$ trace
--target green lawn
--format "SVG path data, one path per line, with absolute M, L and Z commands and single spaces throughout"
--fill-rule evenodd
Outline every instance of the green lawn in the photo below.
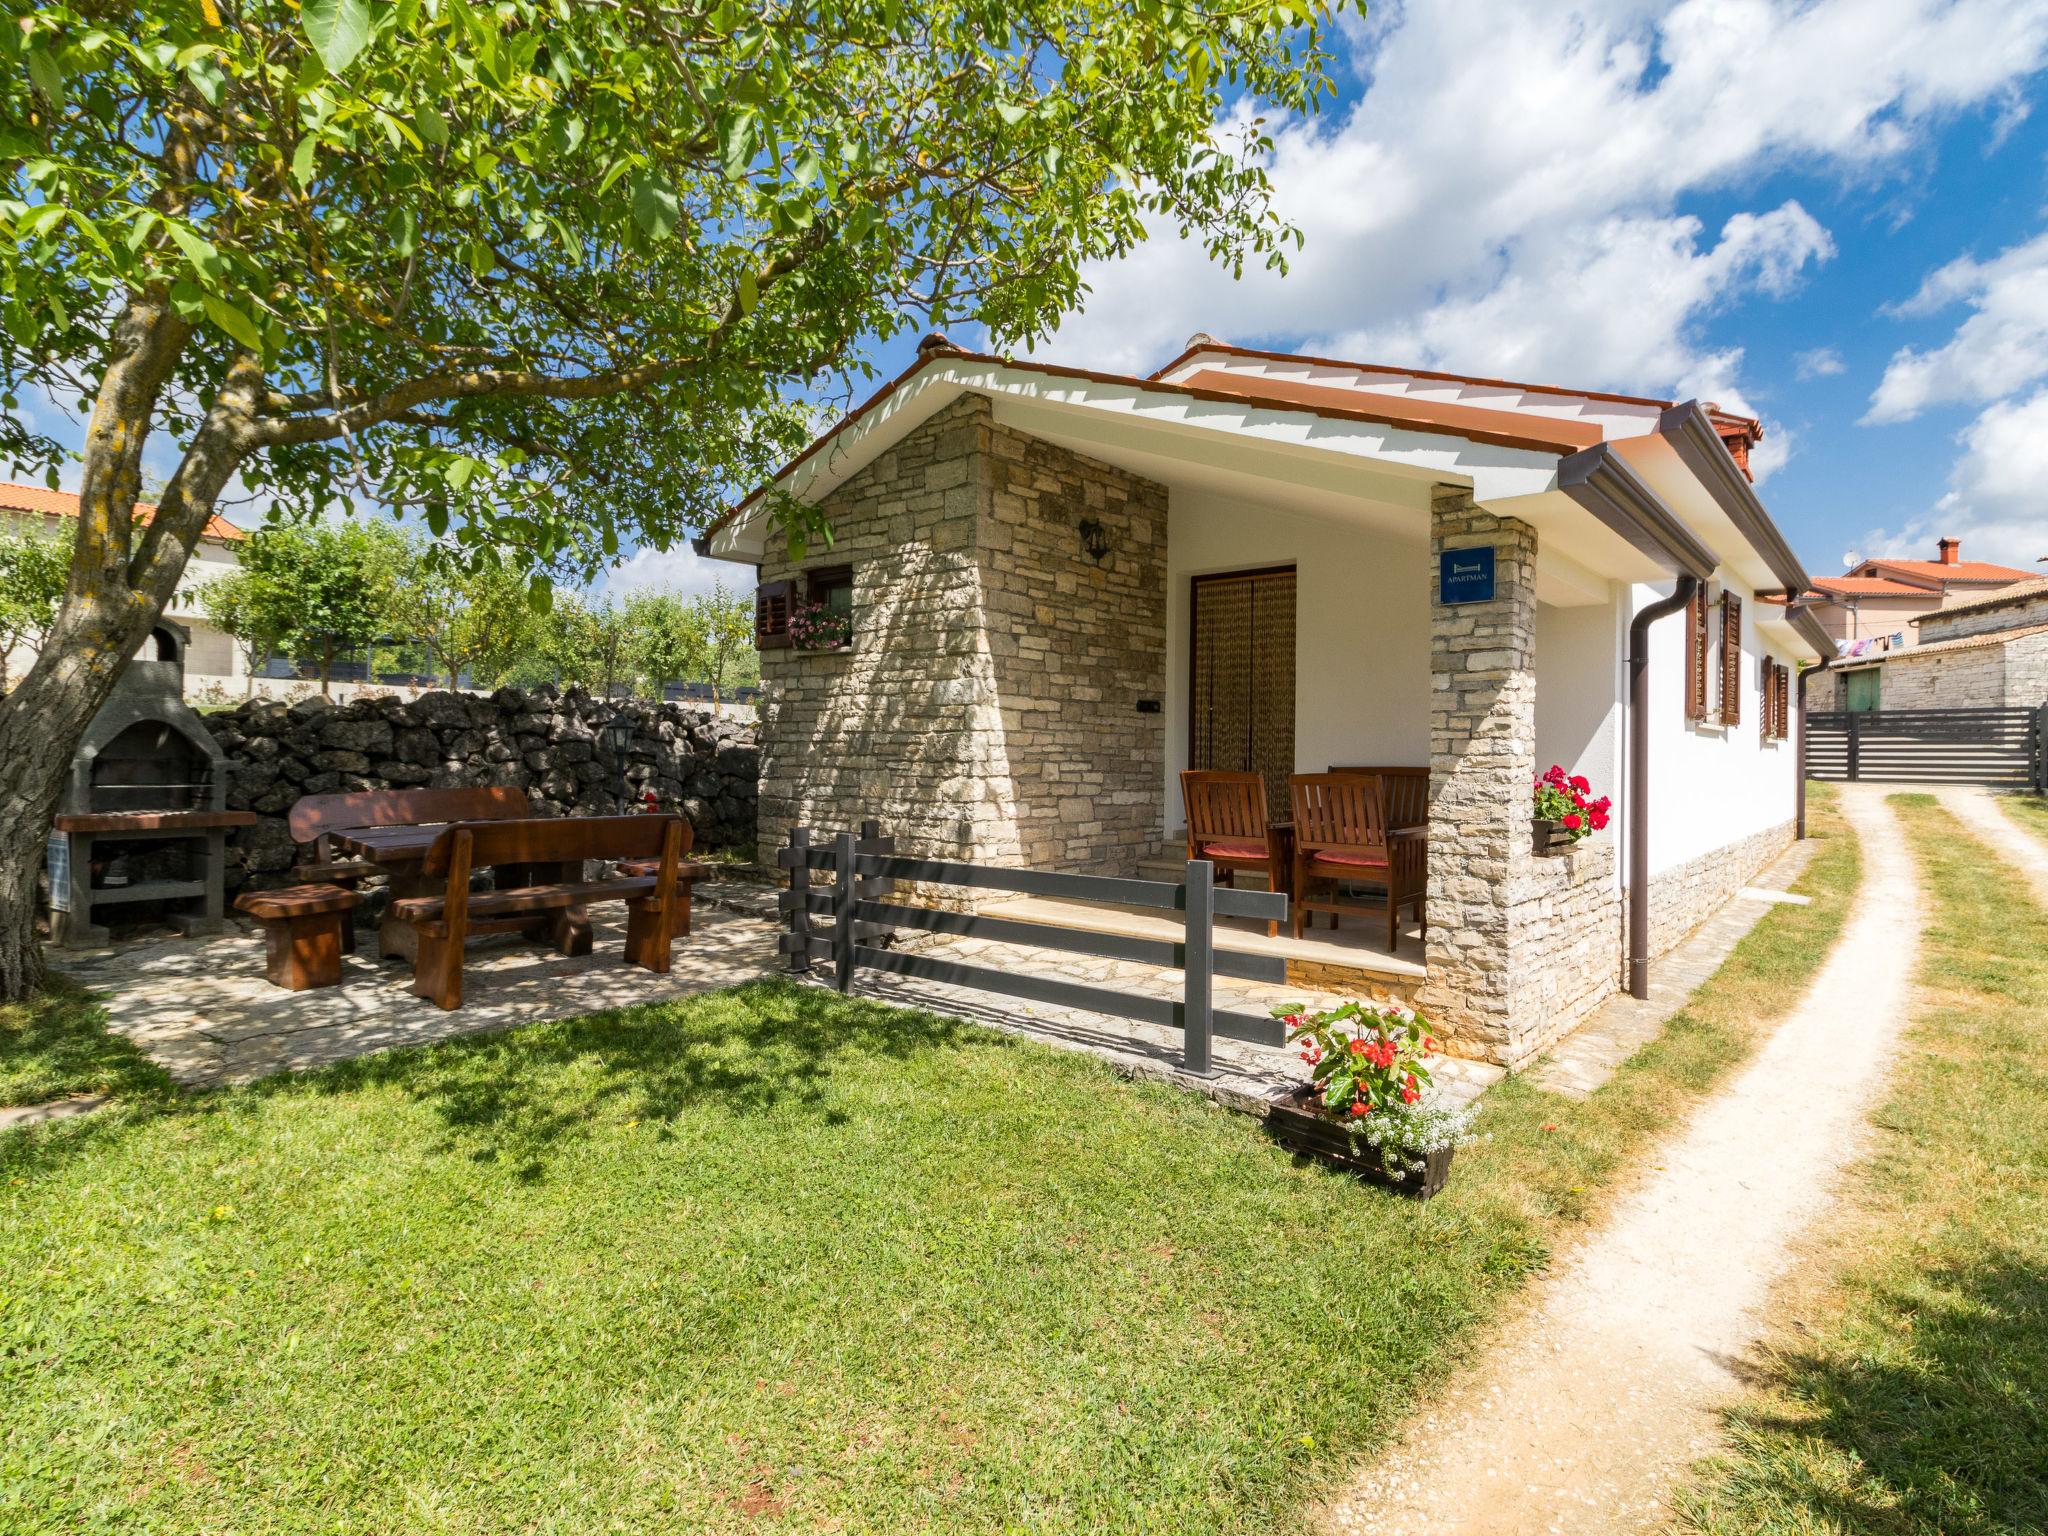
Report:
M 2048 919 L 1999 860 L 1989 857 L 1928 795 L 1895 796 L 1926 879 L 1929 921 L 1918 979 L 1924 993 L 1900 1039 L 1891 1095 L 1876 1119 L 1878 1148 L 1857 1171 L 1848 1205 L 1792 1291 L 1759 1393 L 1732 1418 L 1734 1452 L 1693 1495 L 1693 1527 L 1709 1533 L 1881 1533 L 1885 1536 L 2016 1536 L 2048 1530 L 2048 1050 Z
M 2032 795 L 2011 795 L 2001 797 L 2000 804 L 2013 818 L 2043 840 L 2048 842 L 2048 798 Z
M 1184 1092 L 1122 1082 L 1097 1063 L 946 1020 L 768 982 L 690 1001 L 415 1050 L 194 1099 L 142 1097 L 83 1119 L 0 1137 L 0 1529 L 11 1531 L 1295 1531 L 1302 1507 L 1396 1424 L 1420 1383 L 1453 1362 L 1472 1325 L 1598 1203 L 1646 1139 L 1741 1058 L 1813 971 L 1858 878 L 1854 842 L 1836 835 L 1803 881 L 1815 903 L 1776 908 L 1663 1038 L 1584 1104 L 1509 1082 L 1488 1098 L 1493 1143 L 1463 1154 L 1448 1193 L 1425 1206 L 1290 1161 L 1249 1122 Z
M 169 1092 L 170 1078 L 127 1039 L 106 1030 L 99 1007 L 80 989 L 59 981 L 45 994 L 31 1003 L 0 1005 L 0 1107 L 37 1104 L 75 1094 L 116 1092 L 133 1099 Z

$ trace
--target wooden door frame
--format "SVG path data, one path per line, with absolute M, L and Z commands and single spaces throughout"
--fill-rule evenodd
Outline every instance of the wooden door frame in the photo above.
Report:
M 1259 567 L 1211 572 L 1190 576 L 1187 625 L 1188 647 L 1185 685 L 1186 739 L 1185 761 L 1189 768 L 1194 768 L 1196 736 L 1196 678 L 1195 659 L 1198 630 L 1198 591 L 1203 583 L 1275 577 L 1285 575 L 1298 579 L 1298 563 L 1289 562 Z M 1298 588 L 1297 584 L 1297 638 L 1298 634 Z

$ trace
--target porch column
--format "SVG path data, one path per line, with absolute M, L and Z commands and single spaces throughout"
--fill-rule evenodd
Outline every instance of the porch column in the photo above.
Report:
M 1427 979 L 1418 1002 L 1456 1054 L 1518 1064 L 1524 1052 L 1511 955 L 1517 947 L 1516 905 L 1533 866 L 1530 804 L 1535 734 L 1536 531 L 1525 523 L 1479 511 L 1466 488 L 1438 485 L 1431 496 L 1431 785 L 1427 895 Z M 1444 550 L 1492 548 L 1495 584 L 1490 599 L 1446 604 L 1438 587 Z

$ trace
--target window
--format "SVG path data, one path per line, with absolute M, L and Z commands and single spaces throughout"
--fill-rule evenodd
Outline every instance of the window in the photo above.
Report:
M 850 622 L 853 615 L 853 571 L 851 566 L 844 565 L 805 572 L 805 602 L 822 607 L 827 611 L 842 616 Z
M 1724 588 L 1720 601 L 1721 616 L 1720 631 L 1720 718 L 1723 725 L 1734 725 L 1740 721 L 1743 680 L 1741 664 L 1741 599 Z

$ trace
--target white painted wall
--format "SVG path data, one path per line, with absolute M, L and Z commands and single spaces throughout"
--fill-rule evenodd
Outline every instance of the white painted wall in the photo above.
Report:
M 1618 597 L 1603 605 L 1566 607 L 1538 604 L 1536 633 L 1537 689 L 1535 728 L 1536 768 L 1539 773 L 1555 763 L 1590 780 L 1594 799 L 1605 795 L 1619 805 L 1623 754 L 1625 620 Z
M 1649 861 L 1653 875 L 1792 819 L 1796 813 L 1797 781 L 1796 712 L 1793 708 L 1793 736 L 1783 741 L 1763 742 L 1757 657 L 1765 648 L 1755 624 L 1758 606 L 1753 592 L 1736 579 L 1728 582 L 1743 601 L 1740 720 L 1733 726 L 1690 723 L 1684 719 L 1684 612 L 1655 622 L 1651 629 L 1649 680 L 1651 803 Z M 1629 615 L 1672 592 L 1669 583 L 1630 589 Z M 1718 698 L 1718 667 L 1709 673 L 1709 700 Z M 1789 653 L 1771 652 L 1791 668 L 1795 689 L 1797 666 Z M 1709 591 L 1716 596 L 1724 583 L 1716 579 Z
M 1293 563 L 1297 571 L 1295 772 L 1319 772 L 1340 761 L 1421 765 L 1429 761 L 1429 562 L 1426 514 L 1419 514 L 1412 539 L 1340 521 L 1276 510 L 1211 491 L 1174 488 L 1168 510 L 1168 669 L 1164 708 L 1166 739 L 1166 822 L 1169 832 L 1185 826 L 1177 776 L 1187 766 L 1190 578 L 1196 575 Z

